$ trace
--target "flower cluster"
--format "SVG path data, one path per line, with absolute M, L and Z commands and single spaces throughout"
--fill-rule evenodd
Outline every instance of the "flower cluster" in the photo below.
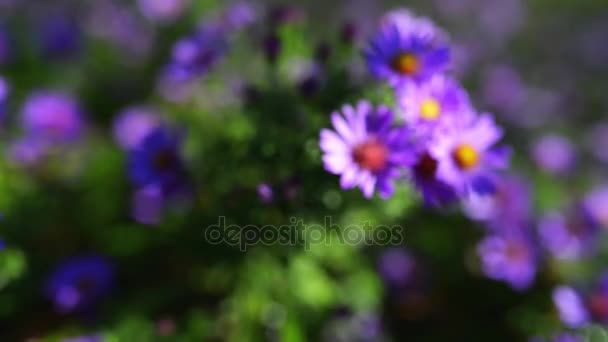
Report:
M 347 106 L 330 116 L 335 130 L 323 129 L 320 144 L 326 171 L 341 175 L 340 184 L 343 189 L 359 187 L 367 198 L 371 198 L 376 190 L 383 199 L 393 195 L 395 181 L 409 178 L 420 191 L 425 202 L 430 205 L 440 205 L 476 194 L 493 193 L 496 189 L 500 170 L 507 168 L 509 161 L 509 150 L 498 145 L 503 133 L 490 114 L 476 112 L 464 88 L 448 72 L 450 65 L 450 51 L 445 34 L 427 19 L 419 18 L 404 9 L 385 15 L 378 31 L 372 38 L 364 54 L 372 74 L 393 87 L 399 108 L 392 110 L 382 105 L 375 107 L 365 100 L 354 106 Z
M 359 187 L 368 199 L 376 192 L 384 199 L 394 194 L 395 182 L 409 179 L 421 194 L 425 205 L 440 206 L 461 201 L 470 217 L 486 222 L 489 229 L 488 236 L 481 241 L 478 247 L 482 271 L 490 278 L 506 282 L 519 291 L 533 284 L 539 260 L 532 222 L 528 187 L 517 179 L 504 175 L 502 171 L 509 166 L 510 148 L 499 145 L 503 132 L 490 114 L 477 112 L 464 88 L 448 72 L 450 64 L 450 51 L 445 33 L 426 19 L 419 18 L 404 10 L 390 12 L 383 18 L 379 30 L 372 38 L 364 54 L 372 74 L 388 83 L 394 91 L 397 107 L 392 110 L 383 105 L 375 107 L 365 100 L 354 106 L 344 106 L 342 110 L 330 115 L 334 130 L 322 129 L 320 142 L 325 170 L 341 176 L 340 184 L 343 189 Z

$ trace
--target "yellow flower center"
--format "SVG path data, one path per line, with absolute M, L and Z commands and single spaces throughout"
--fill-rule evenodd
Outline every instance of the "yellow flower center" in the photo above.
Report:
M 441 106 L 438 101 L 435 101 L 437 100 L 430 98 L 432 99 L 427 99 L 423 101 L 420 107 L 420 114 L 423 119 L 430 120 L 435 120 L 440 116 L 441 112 Z
M 453 156 L 454 160 L 460 169 L 468 170 L 478 166 L 480 157 L 478 152 L 470 145 L 466 144 L 462 144 L 457 147 L 453 152 Z
M 412 75 L 418 72 L 420 68 L 420 64 L 418 59 L 415 55 L 408 53 L 401 53 L 395 57 L 391 63 L 392 67 L 395 71 L 405 75 Z

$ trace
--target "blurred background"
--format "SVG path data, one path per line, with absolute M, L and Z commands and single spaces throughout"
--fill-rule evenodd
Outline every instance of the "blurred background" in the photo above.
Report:
M 608 221 L 608 117 L 608 3 L 603 0 L 262 1 L 180 0 L 0 0 L 0 299 L 0 341 L 364 341 L 608 341 L 608 278 L 604 277 L 608 246 L 604 231 Z M 514 152 L 508 181 L 486 205 L 486 214 L 470 209 L 475 203 L 428 209 L 409 184 L 401 184 L 392 198 L 366 200 L 358 190 L 340 190 L 339 178 L 324 171 L 319 146 L 319 130 L 330 125 L 330 112 L 362 98 L 391 105 L 395 102 L 389 88 L 371 77 L 361 53 L 385 12 L 403 7 L 430 19 L 449 33 L 454 77 L 460 79 L 480 112 L 493 112 Z M 502 214 L 533 231 L 530 260 L 505 252 L 515 264 L 498 266 L 533 269 L 534 281 L 523 288 L 483 267 L 495 250 L 485 251 L 489 224 Z M 305 237 L 295 243 L 260 243 L 260 237 L 236 231 L 239 240 L 218 240 L 214 228 L 294 224 L 294 218 L 305 223 L 289 230 Z M 369 234 L 378 225 L 403 227 L 403 236 L 394 243 L 344 243 L 344 227 L 355 226 L 357 234 Z M 328 216 L 337 228 L 326 234 L 323 243 L 307 243 L 311 225 L 326 225 Z M 154 153 L 153 167 L 141 162 Z M 150 185 L 149 179 L 160 179 L 163 186 Z

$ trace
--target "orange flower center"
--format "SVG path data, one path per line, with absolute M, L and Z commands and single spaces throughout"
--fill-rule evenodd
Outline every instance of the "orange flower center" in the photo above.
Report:
M 478 152 L 470 145 L 466 144 L 462 144 L 457 147 L 453 152 L 453 156 L 454 160 L 459 167 L 464 170 L 469 170 L 475 167 L 479 164 L 480 157 Z
M 415 55 L 408 53 L 401 53 L 394 58 L 391 64 L 393 69 L 397 72 L 406 75 L 412 75 L 418 72 L 420 68 L 420 63 L 418 59 Z

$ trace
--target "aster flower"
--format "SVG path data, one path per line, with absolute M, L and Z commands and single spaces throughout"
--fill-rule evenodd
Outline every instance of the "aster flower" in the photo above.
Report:
M 266 204 L 270 203 L 274 201 L 274 191 L 271 185 L 267 183 L 262 183 L 257 186 L 257 195 L 261 202 Z
M 32 95 L 26 100 L 22 113 L 22 124 L 26 134 L 52 143 L 67 142 L 77 139 L 81 136 L 83 128 L 83 122 L 80 108 L 74 99 L 64 94 L 55 92 L 40 92 Z
M 554 256 L 559 259 L 570 260 L 574 260 L 583 257 L 592 253 L 596 250 L 597 239 L 600 232 L 598 227 L 583 207 L 576 207 L 569 214 L 564 214 L 557 212 L 549 213 L 540 220 L 538 228 L 540 240 L 546 249 Z
M 243 1 L 234 4 L 227 8 L 222 15 L 221 21 L 223 26 L 229 31 L 231 32 L 243 29 L 252 23 L 257 19 L 257 15 L 256 10 L 250 3 Z
M 161 222 L 163 209 L 165 204 L 165 195 L 163 194 L 163 190 L 158 184 L 151 184 L 136 190 L 132 197 L 131 216 L 137 223 L 148 225 L 154 225 Z
M 566 137 L 555 134 L 551 134 L 542 137 L 537 141 L 534 144 L 531 151 L 532 158 L 540 168 L 552 174 L 565 174 L 573 168 L 576 162 L 576 154 L 573 145 Z
M 114 272 L 112 266 L 107 260 L 100 256 L 93 255 L 89 256 L 79 257 L 62 264 L 53 272 L 46 285 L 46 294 L 50 300 L 54 303 L 57 310 L 63 313 L 67 313 L 89 309 L 107 294 L 111 288 L 113 283 Z
M 537 253 L 531 239 L 524 233 L 506 233 L 489 235 L 480 242 L 478 246 L 477 251 L 481 259 L 482 270 L 486 276 L 492 279 L 507 282 L 514 290 L 525 290 L 533 284 L 537 269 Z
M 160 124 L 160 116 L 152 109 L 144 107 L 132 107 L 126 109 L 119 114 L 114 121 L 113 129 L 114 139 L 123 149 L 128 150 L 132 149 L 139 145 L 146 136 Z
M 583 298 L 578 291 L 570 287 L 565 286 L 561 286 L 554 289 L 552 297 L 561 321 L 567 326 L 571 328 L 577 328 L 582 326 L 589 322 L 590 318 Z
M 493 231 L 498 232 L 511 231 L 523 227 L 528 226 L 532 219 L 532 212 L 531 193 L 529 184 L 518 177 L 512 176 L 504 176 L 499 179 L 497 183 L 496 192 L 489 194 L 481 194 L 473 193 L 464 199 L 463 204 L 464 210 L 468 217 L 475 220 L 486 222 L 488 227 Z
M 378 271 L 387 284 L 394 286 L 403 286 L 409 281 L 411 281 L 416 267 L 414 258 L 406 251 L 400 248 L 392 248 L 385 251 L 380 257 L 378 264 Z
M 331 173 L 341 175 L 340 184 L 343 189 L 350 189 L 358 186 L 366 198 L 371 198 L 376 189 L 382 198 L 389 198 L 394 191 L 393 180 L 401 176 L 403 167 L 413 162 L 413 155 L 408 139 L 409 135 L 406 130 L 392 128 L 393 120 L 393 114 L 388 108 L 381 106 L 375 109 L 369 102 L 361 101 L 356 107 L 344 106 L 341 113 L 335 111 L 330 117 L 335 130 L 323 129 L 321 133 L 320 146 L 323 153 L 323 161 L 325 169 Z
M 507 168 L 509 161 L 510 149 L 502 147 L 495 147 L 495 145 L 502 137 L 502 129 L 497 126 L 490 115 L 486 114 L 479 117 L 472 123 L 466 127 L 460 127 L 437 134 L 435 140 L 430 144 L 429 152 L 438 159 L 437 178 L 452 186 L 460 194 L 467 194 L 473 191 L 479 193 L 490 193 L 496 190 L 496 177 L 497 171 Z
M 164 127 L 159 127 L 152 131 L 143 139 L 139 145 L 130 152 L 129 157 L 129 173 L 131 181 L 138 187 L 143 187 L 151 185 L 155 185 L 160 186 L 164 193 L 165 193 L 180 187 L 181 181 L 183 174 L 183 167 L 179 151 L 181 142 L 180 137 L 170 130 Z
M 224 57 L 228 49 L 228 38 L 223 27 L 213 23 L 201 26 L 194 34 L 182 39 L 175 44 L 172 51 L 172 60 L 166 71 L 173 79 L 178 80 L 187 81 L 197 77 L 206 75 L 210 69 Z
M 397 97 L 404 114 L 405 120 L 419 136 L 432 133 L 431 129 L 441 125 L 453 125 L 457 123 L 464 123 L 472 121 L 475 115 L 467 93 L 455 80 L 446 76 L 438 75 L 421 84 L 409 83 L 399 88 L 397 92 Z
M 8 153 L 10 160 L 19 165 L 24 166 L 31 166 L 35 165 L 46 156 L 49 148 L 48 144 L 44 141 L 38 138 L 28 136 L 17 140 L 9 146 Z
M 409 81 L 422 82 L 434 75 L 448 70 L 450 59 L 450 51 L 446 44 L 441 41 L 439 31 L 428 20 L 414 17 L 410 12 L 400 12 L 386 17 L 379 31 L 370 41 L 368 48 L 364 52 L 368 66 L 373 75 L 382 79 L 386 79 L 392 86 L 397 86 Z
M 601 185 L 592 191 L 585 197 L 583 205 L 584 209 L 590 216 L 592 221 L 595 222 L 604 227 L 608 227 L 608 185 Z
M 59 59 L 72 57 L 80 52 L 82 45 L 82 33 L 80 25 L 72 18 L 64 14 L 52 16 L 43 20 L 39 24 L 37 35 L 39 40 L 39 44 L 43 54 L 48 57 Z

